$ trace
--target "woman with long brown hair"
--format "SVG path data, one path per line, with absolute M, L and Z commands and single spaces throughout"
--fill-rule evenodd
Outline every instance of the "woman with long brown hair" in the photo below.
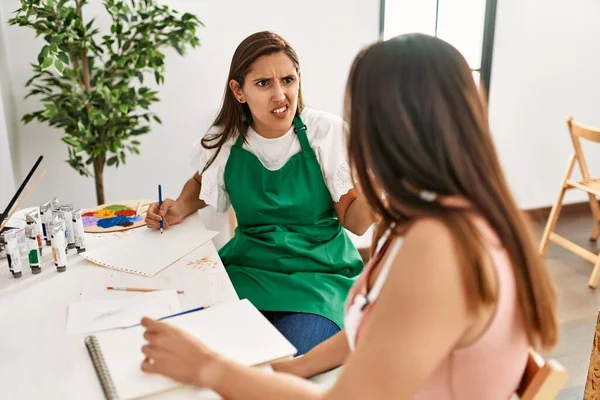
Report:
M 224 213 L 231 205 L 236 213 L 238 225 L 233 239 L 218 251 L 239 298 L 248 298 L 295 346 L 301 355 L 343 328 L 343 303 L 351 286 L 363 267 L 362 259 L 343 228 L 361 236 L 372 223 L 372 216 L 366 203 L 355 194 L 349 166 L 344 149 L 342 119 L 332 114 L 304 107 L 301 89 L 301 77 L 297 53 L 283 38 L 272 32 L 257 32 L 241 42 L 233 56 L 221 109 L 210 130 L 194 148 L 192 163 L 198 172 L 185 185 L 177 200 L 164 200 L 160 211 L 157 204 L 151 205 L 146 220 L 150 228 L 158 228 L 161 218 L 166 229 L 207 204 Z
M 272 365 L 280 373 L 270 374 L 240 366 L 211 352 L 196 340 L 169 325 L 144 318 L 148 343 L 142 350 L 146 357 L 141 369 L 214 390 L 227 399 L 469 399 L 506 400 L 516 391 L 524 371 L 529 347 L 553 348 L 558 338 L 555 294 L 551 279 L 534 246 L 525 219 L 513 200 L 502 172 L 489 131 L 487 114 L 466 61 L 454 47 L 437 38 L 413 33 L 373 45 L 357 56 L 348 79 L 347 114 L 349 121 L 349 158 L 363 196 L 379 218 L 379 231 L 374 256 L 348 296 L 345 313 L 346 329 L 299 358 Z M 343 364 L 343 369 L 336 383 L 327 391 L 289 375 L 307 377 Z

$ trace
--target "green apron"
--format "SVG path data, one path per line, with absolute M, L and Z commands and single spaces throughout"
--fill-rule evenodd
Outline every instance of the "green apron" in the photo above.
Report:
M 342 328 L 345 299 L 351 286 L 363 267 L 360 255 L 343 228 L 334 210 L 332 198 L 325 184 L 320 166 L 307 138 L 306 127 L 297 115 L 294 119 L 294 129 L 301 145 L 301 151 L 294 155 L 280 170 L 272 171 L 265 168 L 257 157 L 243 148 L 243 141 L 240 135 L 232 148 L 224 172 L 225 187 L 236 214 L 238 225 L 233 238 L 218 252 L 239 297 L 249 299 L 259 310 L 311 313 L 326 317 Z

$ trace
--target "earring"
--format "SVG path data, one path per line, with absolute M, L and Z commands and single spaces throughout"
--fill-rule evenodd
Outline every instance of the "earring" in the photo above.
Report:
M 436 200 L 437 196 L 437 194 L 433 192 L 424 190 L 421 190 L 419 193 L 419 197 L 423 200 L 428 202 L 432 202 Z

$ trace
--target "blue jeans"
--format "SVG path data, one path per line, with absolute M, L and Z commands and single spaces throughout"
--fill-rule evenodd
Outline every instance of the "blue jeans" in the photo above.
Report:
M 340 330 L 336 324 L 324 317 L 315 314 L 305 313 L 283 312 L 261 311 L 264 316 L 295 346 L 298 351 L 297 356 L 304 354 L 317 345 L 335 334 Z

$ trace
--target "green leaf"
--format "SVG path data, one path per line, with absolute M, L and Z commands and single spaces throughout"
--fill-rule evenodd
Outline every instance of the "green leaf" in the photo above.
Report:
M 110 158 L 109 158 L 106 165 L 111 166 L 118 162 L 118 156 L 114 156 Z
M 47 103 L 46 105 L 45 103 L 46 109 L 42 114 L 43 116 L 47 118 L 51 118 L 55 117 L 58 113 L 58 109 L 56 105 L 56 104 L 51 103 Z
M 113 153 L 117 153 L 119 148 L 119 144 L 117 140 L 112 140 L 114 141 L 110 142 L 110 149 Z
M 153 115 L 152 117 L 157 123 L 162 124 L 162 121 L 157 115 Z
M 52 66 L 53 62 L 53 58 L 51 57 L 46 57 L 41 65 L 41 69 L 43 70 L 46 70 Z
M 75 139 L 71 137 L 64 137 L 60 139 L 62 140 L 62 141 L 69 145 L 76 147 L 80 145 L 78 141 Z
M 44 45 L 41 51 L 42 58 L 44 59 L 49 56 L 49 51 L 50 47 L 48 45 Z
M 61 75 L 62 75 L 65 67 L 63 63 L 60 59 L 56 59 L 54 63 L 55 68 L 57 72 Z
M 127 113 L 129 108 L 127 104 L 121 104 L 120 103 L 119 108 L 121 112 L 126 114 Z
M 50 46 L 50 53 L 55 54 L 57 54 L 59 52 L 58 47 L 56 43 L 52 43 Z
M 69 64 L 69 58 L 65 52 L 59 52 L 58 57 L 64 64 Z

